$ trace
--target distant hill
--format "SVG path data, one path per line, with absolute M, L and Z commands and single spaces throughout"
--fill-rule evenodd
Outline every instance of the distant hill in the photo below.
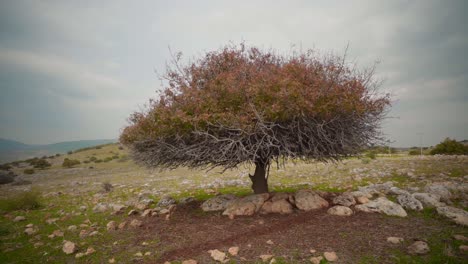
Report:
M 0 139 L 0 164 L 17 160 L 28 159 L 28 158 L 53 155 L 59 153 L 65 153 L 69 151 L 74 151 L 78 149 L 90 147 L 103 144 L 114 143 L 118 141 L 114 139 L 92 140 L 88 140 L 72 141 L 43 145 L 30 145 L 15 141 L 11 140 L 4 139 Z

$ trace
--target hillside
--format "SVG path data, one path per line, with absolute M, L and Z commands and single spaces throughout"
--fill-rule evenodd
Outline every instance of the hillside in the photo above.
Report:
M 34 157 L 54 155 L 58 153 L 65 153 L 69 151 L 73 151 L 78 149 L 85 148 L 93 146 L 117 142 L 113 139 L 89 140 L 71 141 L 55 143 L 51 144 L 39 145 L 30 145 L 26 144 L 16 141 L 4 139 L 0 139 L 0 163 L 10 162 L 12 161 L 25 159 Z

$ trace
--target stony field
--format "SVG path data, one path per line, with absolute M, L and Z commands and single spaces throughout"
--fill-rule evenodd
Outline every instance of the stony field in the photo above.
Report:
M 113 144 L 48 159 L 52 166 L 42 170 L 35 169 L 32 175 L 23 172 L 31 166 L 24 162 L 11 169 L 16 175 L 14 183 L 0 185 L 0 263 L 279 263 L 468 263 L 468 156 L 409 156 L 404 153 L 371 158 L 351 158 L 335 164 L 291 162 L 284 168 L 271 168 L 269 181 L 271 195 L 252 195 L 248 173 L 254 170 L 249 166 L 223 172 L 219 169 L 208 171 L 182 168 L 170 171 L 147 170 L 136 165 L 127 157 L 127 151 Z M 62 168 L 64 158 L 77 159 L 82 163 L 71 168 Z

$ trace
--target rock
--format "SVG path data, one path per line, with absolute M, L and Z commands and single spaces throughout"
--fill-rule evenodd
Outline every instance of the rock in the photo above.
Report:
M 293 212 L 293 207 L 287 200 L 283 199 L 284 200 L 278 200 L 272 201 L 274 200 L 267 201 L 264 203 L 261 209 L 261 213 L 264 214 L 272 213 L 289 214 Z
M 459 248 L 460 251 L 463 252 L 468 252 L 468 245 L 460 245 Z
M 98 203 L 98 205 L 97 203 L 95 207 L 94 205 L 93 212 L 96 213 L 101 213 L 106 212 L 109 208 L 108 204 L 102 203 Z
M 82 257 L 86 255 L 85 254 L 80 252 L 81 253 L 77 253 L 75 256 L 76 259 L 77 257 L 77 259 Z
M 365 196 L 357 196 L 359 197 L 355 197 L 355 201 L 356 200 L 358 204 L 365 204 L 369 202 L 370 200 Z
M 36 233 L 38 231 L 36 230 L 32 227 L 29 227 L 25 229 L 24 232 L 24 233 L 28 235 L 32 235 Z
M 368 195 L 383 193 L 384 194 L 388 194 L 390 191 L 391 187 L 393 187 L 393 183 L 391 182 L 385 182 L 387 183 L 379 184 L 373 184 L 363 187 L 358 187 L 358 189 L 359 191 L 367 194 Z
M 416 241 L 407 248 L 408 253 L 412 255 L 422 255 L 426 254 L 430 251 L 429 247 L 427 243 L 423 241 Z
M 419 211 L 423 210 L 423 206 L 421 202 L 408 193 L 404 193 L 397 196 L 397 200 L 400 205 L 407 209 Z
M 429 208 L 433 208 L 441 206 L 445 206 L 445 204 L 441 202 L 440 201 L 440 196 L 434 194 L 424 193 L 415 193 L 411 195 L 413 196 L 413 197 L 421 202 L 423 206 Z
M 133 209 L 129 211 L 127 215 L 129 216 L 134 215 L 136 215 L 140 213 L 136 210 L 133 210 Z
M 94 253 L 97 251 L 92 247 L 88 247 L 86 251 L 85 255 L 89 255 Z
M 405 190 L 401 189 L 397 187 L 390 187 L 389 192 L 388 190 L 388 194 L 393 195 L 409 195 L 409 192 Z
M 404 239 L 400 237 L 387 237 L 387 242 L 394 244 L 398 244 L 404 241 Z
M 295 195 L 295 202 L 297 207 L 301 210 L 308 211 L 316 209 L 326 208 L 329 205 L 327 201 L 314 192 L 310 190 L 299 190 Z
M 117 229 L 117 223 L 115 221 L 111 221 L 107 223 L 106 227 L 108 231 L 112 231 Z
M 213 211 L 217 211 L 226 210 L 226 209 L 237 197 L 234 195 L 230 194 L 226 194 L 224 195 L 220 195 L 209 199 L 204 202 L 201 206 L 202 210 L 206 212 Z
M 310 262 L 314 264 L 320 264 L 320 263 L 323 259 L 323 257 L 321 256 L 317 256 L 319 257 L 312 257 L 310 258 Z
M 87 210 L 87 206 L 83 206 L 85 205 L 81 206 L 78 208 L 82 211 L 86 211 Z
M 308 251 L 312 254 L 315 254 L 317 251 L 315 249 L 311 249 Z
M 338 205 L 337 205 L 328 209 L 327 212 L 328 214 L 340 216 L 350 216 L 354 213 L 353 212 L 349 207 Z
M 135 205 L 135 208 L 142 211 L 148 209 L 149 206 L 145 204 L 144 204 L 139 203 Z
M 220 251 L 216 249 L 214 250 L 209 250 L 208 253 L 210 253 L 212 259 L 216 261 L 223 262 L 226 260 L 226 255 L 225 253 Z
M 354 191 L 349 193 L 356 199 L 357 197 L 361 197 L 372 198 L 372 194 L 367 193 L 359 191 Z
M 186 197 L 182 198 L 179 202 L 179 204 L 190 204 L 195 203 L 198 201 L 193 197 Z
M 382 213 L 388 215 L 395 216 L 404 217 L 408 216 L 406 212 L 400 205 L 393 202 L 384 197 L 380 197 L 375 200 L 373 200 L 366 204 L 363 204 L 355 206 L 356 211 L 371 212 L 375 212 Z
M 143 253 L 142 252 L 138 252 L 134 254 L 134 256 L 139 257 L 143 257 Z
M 170 196 L 166 196 L 162 197 L 160 201 L 157 203 L 157 207 L 167 207 L 173 204 L 176 204 L 176 200 Z
M 437 207 L 437 210 L 438 214 L 448 217 L 456 223 L 464 226 L 468 226 L 468 212 L 462 209 L 457 208 L 448 206 L 440 206 L 442 207 Z
M 250 216 L 254 214 L 259 211 L 265 202 L 269 197 L 269 193 L 264 193 L 262 194 L 256 194 L 247 196 L 236 200 L 229 204 L 225 211 L 224 210 L 223 215 L 227 215 L 231 217 L 234 216 Z
M 239 247 L 231 247 L 228 249 L 228 253 L 233 256 L 237 256 L 239 251 Z
M 130 226 L 134 228 L 141 227 L 142 225 L 142 221 L 135 219 L 134 219 L 130 222 Z
M 152 216 L 153 212 L 155 212 L 154 209 L 146 209 L 141 215 L 141 217 L 145 217 Z
M 58 218 L 50 218 L 46 220 L 46 223 L 50 225 L 50 224 L 54 224 L 60 219 Z
M 91 234 L 90 232 L 88 236 L 92 237 L 93 236 L 99 235 L 99 232 L 97 231 L 92 231 Z
M 273 258 L 273 255 L 265 254 L 264 255 L 260 255 L 259 258 L 264 262 L 266 262 Z
M 31 223 L 27 224 L 25 227 L 27 228 L 31 228 L 35 226 Z
M 270 245 L 274 245 L 274 243 L 271 239 L 267 241 L 265 242 Z
M 325 259 L 330 262 L 333 262 L 338 260 L 338 257 L 336 253 L 334 252 L 324 252 L 324 254 L 323 254 Z
M 170 209 L 164 208 L 160 210 L 159 213 L 161 215 L 169 214 L 170 211 L 168 210 Z
M 450 201 L 452 195 L 450 191 L 444 186 L 439 184 L 431 184 L 433 185 L 426 186 L 425 191 L 428 193 L 439 196 L 441 201 L 446 202 Z
M 125 228 L 127 224 L 127 223 L 128 222 L 124 221 L 122 222 L 118 225 L 118 229 L 121 230 Z
M 68 241 L 64 241 L 63 248 L 62 246 L 62 251 L 66 254 L 73 254 L 77 249 L 77 248 L 75 244 L 75 243 Z
M 86 230 L 81 230 L 79 234 L 79 237 L 82 238 L 86 237 L 87 236 L 89 232 Z
M 14 182 L 15 175 L 14 173 L 10 171 L 6 171 L 0 170 L 0 185 L 5 184 L 11 183 Z
M 111 204 L 112 209 L 114 214 L 119 214 L 124 213 L 124 212 L 127 208 L 126 206 L 119 204 Z
M 344 193 L 338 196 L 333 199 L 333 204 L 338 205 L 340 205 L 348 207 L 356 204 L 356 202 L 353 195 L 350 193 Z
M 115 258 L 112 258 L 108 260 L 108 263 L 115 263 Z
M 460 234 L 456 234 L 452 237 L 456 240 L 466 242 L 468 241 L 468 237 L 465 236 Z
M 23 216 L 16 216 L 13 220 L 13 222 L 17 222 L 24 221 L 27 219 Z
M 191 259 L 187 260 L 182 261 L 182 264 L 197 264 L 199 263 L 195 260 Z
M 53 235 L 55 236 L 53 237 L 62 237 L 64 236 L 64 232 L 60 230 L 54 230 L 52 234 Z

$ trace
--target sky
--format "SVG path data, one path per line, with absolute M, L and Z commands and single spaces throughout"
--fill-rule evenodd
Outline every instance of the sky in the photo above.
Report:
M 240 43 L 285 53 L 294 48 L 313 49 L 326 53 L 342 54 L 348 45 L 347 58 L 361 67 L 371 66 L 378 61 L 377 76 L 384 80 L 381 90 L 392 95 L 393 106 L 381 128 L 393 146 L 435 145 L 446 137 L 462 140 L 468 138 L 468 21 L 468 1 L 374 1 L 253 1 L 142 1 L 19 1 L 0 1 L 0 137 L 30 144 L 43 144 L 73 140 L 118 138 L 131 112 L 142 110 L 150 98 L 155 98 L 162 87 L 157 73 L 164 73 L 166 63 L 172 59 L 169 49 L 182 52 L 185 58 L 197 58 L 205 52 L 218 49 L 228 43 Z

